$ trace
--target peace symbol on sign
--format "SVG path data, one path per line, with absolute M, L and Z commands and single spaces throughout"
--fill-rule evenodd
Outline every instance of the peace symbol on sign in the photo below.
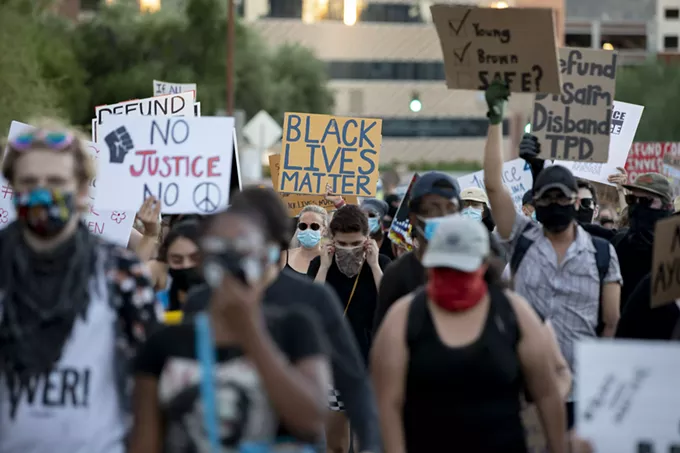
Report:
M 213 213 L 218 209 L 221 203 L 221 191 L 217 184 L 209 182 L 203 182 L 196 186 L 193 193 L 193 200 L 194 204 L 198 210 L 204 213 Z

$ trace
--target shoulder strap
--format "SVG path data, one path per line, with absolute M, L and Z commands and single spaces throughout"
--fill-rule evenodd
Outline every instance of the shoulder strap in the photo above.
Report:
M 604 281 L 608 271 L 611 258 L 610 251 L 610 243 L 605 239 L 591 235 L 591 239 L 594 247 L 595 247 L 595 258 L 600 284 L 598 310 L 598 319 L 596 328 L 596 332 L 598 336 L 601 334 L 604 328 L 602 300 L 602 296 Z
M 530 222 L 524 228 L 520 233 L 515 246 L 512 252 L 509 263 L 512 277 L 514 276 L 520 265 L 526 253 L 531 246 L 535 242 L 531 239 L 526 237 L 525 234 L 529 229 L 534 228 L 534 224 Z
M 410 349 L 417 339 L 422 329 L 427 312 L 427 307 L 425 291 L 424 287 L 417 289 L 409 307 L 409 312 L 407 322 L 407 345 Z

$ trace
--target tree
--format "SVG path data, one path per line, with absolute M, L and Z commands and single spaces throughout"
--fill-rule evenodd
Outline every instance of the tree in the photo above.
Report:
M 680 141 L 680 129 L 677 122 L 680 117 L 680 87 L 677 82 L 680 78 L 680 66 L 676 64 L 669 64 L 654 61 L 644 65 L 623 67 L 617 70 L 616 99 L 623 102 L 627 102 L 645 106 L 641 121 L 635 137 L 635 141 Z

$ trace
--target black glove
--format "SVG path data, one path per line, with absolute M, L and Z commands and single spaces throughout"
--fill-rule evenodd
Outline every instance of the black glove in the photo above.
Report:
M 523 159 L 531 164 L 534 160 L 538 159 L 541 151 L 540 143 L 536 136 L 525 132 L 519 145 L 519 156 Z

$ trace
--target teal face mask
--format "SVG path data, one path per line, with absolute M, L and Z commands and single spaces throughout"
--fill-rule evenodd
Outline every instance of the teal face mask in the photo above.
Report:
M 380 218 L 376 217 L 369 217 L 368 220 L 369 229 L 370 233 L 376 233 L 380 230 L 381 226 Z
M 298 230 L 297 234 L 297 238 L 301 246 L 305 248 L 312 248 L 318 245 L 320 241 L 321 237 L 321 231 L 319 230 L 314 231 L 308 228 L 304 230 Z
M 429 242 L 435 234 L 436 230 L 441 222 L 448 217 L 444 216 L 445 217 L 427 218 L 420 218 L 418 219 L 426 225 L 422 231 L 424 238 Z
M 482 220 L 483 214 L 482 216 L 482 211 L 478 209 L 470 207 L 464 209 L 461 213 L 462 217 L 467 217 L 481 222 Z
M 535 221 L 537 221 L 536 216 L 536 211 L 533 211 L 531 215 L 531 219 Z

